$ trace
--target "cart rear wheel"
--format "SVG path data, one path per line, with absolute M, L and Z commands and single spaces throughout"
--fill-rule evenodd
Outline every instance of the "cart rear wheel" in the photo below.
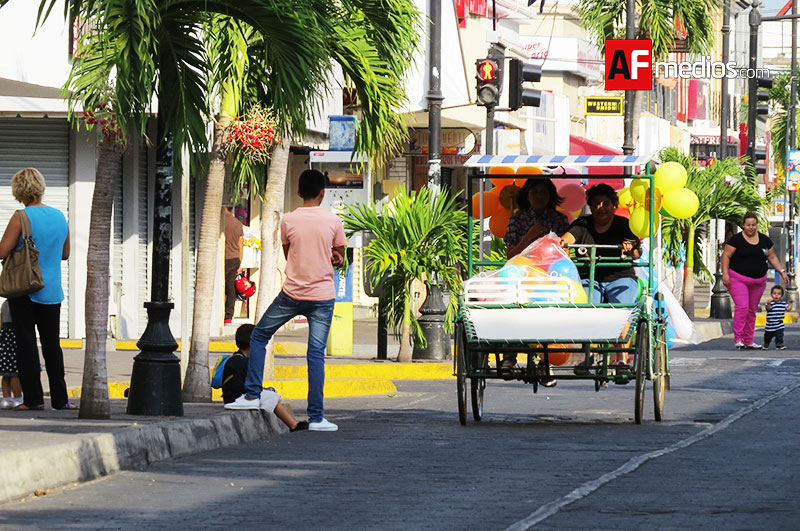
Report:
M 456 371 L 458 402 L 458 408 L 459 420 L 462 425 L 466 425 L 467 419 L 467 397 L 466 374 L 466 366 L 465 361 L 467 356 L 465 331 L 463 323 L 460 322 L 456 324 L 455 337 L 455 345 Z
M 646 371 L 647 361 L 650 355 L 650 347 L 649 328 L 647 320 L 640 320 L 637 327 L 636 339 L 635 362 L 635 373 L 636 378 L 635 385 L 635 405 L 634 418 L 636 424 L 641 424 L 644 410 L 646 379 Z
M 475 421 L 481 421 L 483 413 L 484 393 L 486 385 L 486 380 L 483 378 L 471 378 L 471 388 L 472 410 L 473 417 Z
M 660 330 L 653 349 L 653 382 L 654 412 L 655 420 L 660 422 L 663 418 L 663 410 L 666 388 L 666 356 L 667 348 L 665 331 L 665 327 L 661 325 Z

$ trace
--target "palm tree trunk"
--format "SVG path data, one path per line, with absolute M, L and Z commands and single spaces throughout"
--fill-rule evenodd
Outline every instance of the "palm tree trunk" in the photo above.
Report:
M 208 175 L 205 181 L 204 199 L 197 250 L 196 278 L 191 341 L 188 365 L 183 390 L 183 402 L 211 402 L 211 395 L 209 364 L 209 340 L 212 310 L 212 305 L 208 304 L 213 298 L 216 277 L 217 251 L 222 223 L 221 214 L 225 172 L 224 132 L 231 120 L 230 116 L 224 114 L 219 116 L 215 124 L 214 138 Z
M 113 197 L 113 180 L 121 177 L 123 145 L 110 138 L 105 138 L 100 145 L 92 204 L 87 256 L 87 280 L 85 298 L 85 315 L 86 337 L 84 367 L 79 418 L 110 419 L 110 406 L 108 389 L 106 359 L 106 343 L 108 332 L 109 264 L 109 253 Z
M 410 362 L 412 358 L 411 329 L 411 307 L 410 286 L 408 290 L 409 294 L 404 301 L 404 308 L 403 321 L 401 327 L 400 345 L 397 358 L 397 362 L 405 363 Z
M 690 319 L 694 320 L 694 283 L 693 274 L 695 243 L 695 228 L 692 226 L 689 227 L 687 242 L 687 251 L 685 271 L 683 287 L 683 307 Z
M 261 253 L 260 286 L 256 310 L 256 323 L 261 318 L 277 294 L 275 287 L 275 279 L 273 275 L 278 271 L 278 263 L 281 246 L 279 231 L 284 202 L 286 176 L 289 163 L 289 149 L 288 140 L 284 139 L 281 143 L 276 145 L 271 154 L 265 193 L 261 208 Z M 274 340 L 270 340 L 266 348 L 264 376 L 268 379 L 274 379 Z

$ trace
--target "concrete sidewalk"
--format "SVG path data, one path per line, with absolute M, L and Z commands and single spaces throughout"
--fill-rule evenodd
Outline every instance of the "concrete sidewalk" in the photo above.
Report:
M 89 480 L 124 469 L 140 468 L 162 460 L 230 445 L 259 440 L 286 433 L 286 428 L 271 412 L 251 411 L 225 411 L 220 404 L 184 404 L 185 417 L 176 418 L 130 416 L 125 414 L 126 400 L 113 398 L 111 420 L 78 420 L 78 412 L 52 410 L 20 412 L 0 410 L 0 503 L 30 495 L 41 495 L 58 486 Z M 326 358 L 326 397 L 390 393 L 396 390 L 392 381 L 402 379 L 452 378 L 452 361 L 396 364 L 397 342 L 389 336 L 389 361 L 376 360 L 375 321 L 356 321 L 354 355 Z M 286 400 L 305 399 L 307 387 L 305 357 L 277 354 L 276 359 L 276 386 Z M 115 396 L 121 396 L 129 382 L 135 351 L 111 350 L 107 356 L 109 382 L 117 382 Z M 80 349 L 65 349 L 66 380 L 77 395 L 81 383 L 84 351 Z M 708 341 L 730 332 L 730 322 L 698 320 L 696 324 L 701 340 Z M 279 334 L 278 342 L 302 344 L 304 354 L 306 329 Z M 212 353 L 209 360 L 212 366 L 218 354 Z M 46 373 L 42 372 L 43 385 L 47 390 Z

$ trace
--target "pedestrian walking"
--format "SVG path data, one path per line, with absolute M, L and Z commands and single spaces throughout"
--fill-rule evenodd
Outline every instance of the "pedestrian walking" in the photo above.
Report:
M 244 242 L 243 225 L 233 214 L 233 205 L 226 205 L 224 218 L 225 222 L 225 307 L 224 324 L 228 324 L 232 323 L 235 305 L 237 298 L 235 284 L 236 277 L 241 271 L 241 262 L 243 251 Z
M 770 291 L 771 300 L 766 303 L 766 321 L 764 335 L 764 343 L 763 348 L 768 349 L 773 337 L 776 342 L 776 349 L 781 350 L 785 350 L 784 337 L 785 321 L 785 313 L 792 310 L 793 302 L 784 300 L 785 292 L 784 288 L 780 285 L 774 285 Z
M 222 374 L 222 394 L 224 403 L 228 404 L 234 401 L 244 393 L 245 382 L 247 373 L 250 350 L 251 335 L 254 328 L 253 324 L 243 324 L 237 330 L 235 336 L 235 342 L 238 350 L 226 361 Z M 293 432 L 304 430 L 308 429 L 309 422 L 305 421 L 296 421 L 292 414 L 282 403 L 282 397 L 272 387 L 262 390 L 259 400 L 259 408 L 268 411 L 274 412 L 279 419 Z
M 25 296 L 8 299 L 18 344 L 17 361 L 24 401 L 15 410 L 44 409 L 44 399 L 40 376 L 39 352 L 36 335 L 38 331 L 50 387 L 51 406 L 55 409 L 78 409 L 68 402 L 63 355 L 59 341 L 60 311 L 64 296 L 61 281 L 61 261 L 68 259 L 70 252 L 70 242 L 67 222 L 63 212 L 41 203 L 46 187 L 44 176 L 35 168 L 27 168 L 17 172 L 11 179 L 11 187 L 14 198 L 25 206 L 24 212 L 29 220 L 34 244 L 39 253 L 38 257 L 44 285 L 42 289 Z M 21 211 L 16 211 L 12 216 L 0 241 L 0 259 L 6 258 L 21 242 Z
M 3 397 L 0 403 L 0 409 L 11 409 L 23 403 L 21 385 L 19 381 L 16 357 L 17 345 L 8 301 L 4 301 L 0 307 L 0 314 L 2 318 L 2 326 L 0 330 L 0 383 Z
M 780 273 L 785 284 L 788 285 L 788 278 L 779 260 L 774 252 L 772 239 L 757 231 L 758 221 L 756 214 L 748 211 L 742 221 L 742 231 L 730 237 L 725 244 L 721 260 L 723 284 L 727 287 L 735 306 L 733 322 L 735 349 L 757 349 L 762 347 L 753 341 L 756 315 L 760 300 L 766 286 L 768 262 Z
M 336 431 L 338 427 L 324 418 L 323 396 L 324 380 L 324 354 L 333 313 L 335 295 L 333 266 L 343 264 L 346 239 L 342 223 L 337 216 L 320 206 L 325 194 L 325 176 L 317 170 L 306 170 L 299 177 L 298 194 L 303 200 L 303 206 L 284 216 L 280 228 L 284 253 L 287 259 L 286 278 L 281 291 L 255 327 L 251 339 L 251 348 L 244 394 L 224 407 L 231 409 L 258 409 L 262 386 L 265 352 L 267 343 L 281 326 L 298 315 L 304 315 L 308 319 L 309 331 L 307 354 L 308 376 L 308 403 L 309 431 Z

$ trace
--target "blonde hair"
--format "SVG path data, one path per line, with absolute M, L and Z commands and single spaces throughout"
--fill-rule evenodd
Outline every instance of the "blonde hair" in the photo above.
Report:
M 41 201 L 46 187 L 45 180 L 41 172 L 34 168 L 26 168 L 15 173 L 11 180 L 12 193 L 15 199 L 21 203 L 27 205 Z

